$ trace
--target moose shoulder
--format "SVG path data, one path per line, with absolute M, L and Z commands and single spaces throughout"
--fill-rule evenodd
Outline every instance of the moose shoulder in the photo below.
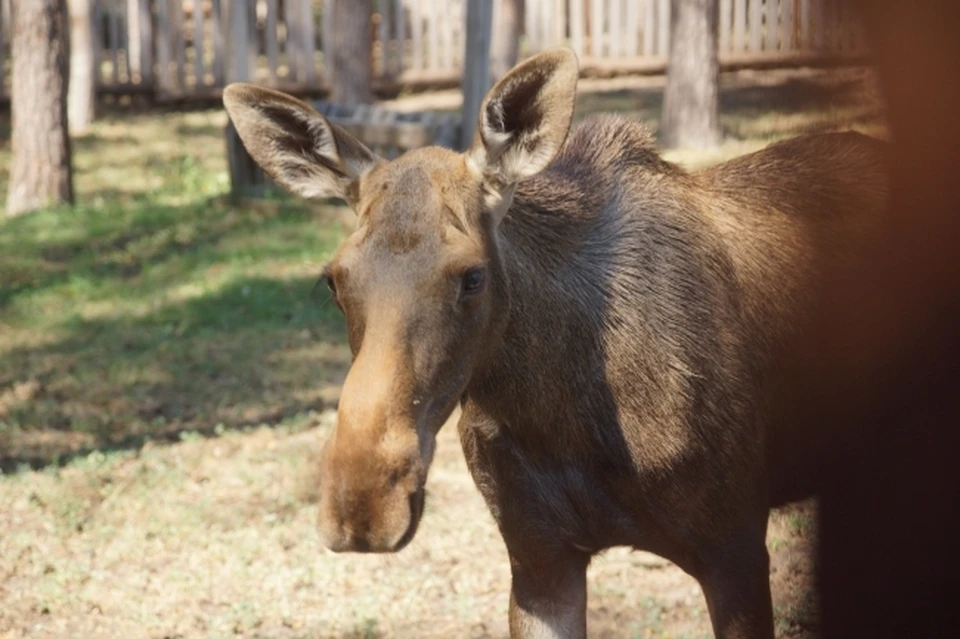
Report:
M 586 120 L 569 135 L 578 72 L 573 52 L 559 48 L 528 59 L 501 79 L 485 98 L 474 143 L 464 155 L 437 148 L 419 149 L 387 163 L 304 104 L 286 95 L 248 85 L 228 86 L 223 99 L 244 144 L 272 179 L 304 197 L 341 197 L 357 211 L 358 225 L 327 267 L 326 277 L 346 318 L 354 360 L 341 393 L 338 424 L 323 448 L 319 534 L 336 551 L 397 551 L 413 538 L 423 510 L 424 486 L 437 431 L 459 403 L 462 408 L 459 430 L 468 465 L 502 532 L 512 563 L 510 626 L 513 637 L 581 637 L 586 635 L 586 568 L 593 553 L 624 544 L 662 554 L 693 575 L 702 584 L 717 637 L 773 637 L 765 530 L 770 507 L 805 495 L 798 434 L 777 426 L 801 397 L 779 364 L 798 332 L 823 280 L 851 267 L 886 203 L 885 144 L 851 132 L 796 138 L 693 175 L 660 158 L 650 135 L 638 124 L 609 115 Z

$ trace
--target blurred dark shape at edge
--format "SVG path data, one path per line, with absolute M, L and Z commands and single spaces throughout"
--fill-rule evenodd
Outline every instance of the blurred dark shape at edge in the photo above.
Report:
M 818 564 L 823 638 L 955 636 L 960 584 L 960 202 L 960 8 L 960 3 L 935 0 L 833 0 L 847 2 L 861 14 L 879 72 L 892 141 L 892 203 L 883 238 L 871 253 L 868 268 L 850 277 L 839 277 L 825 290 L 813 322 L 788 364 L 796 367 L 796 385 L 809 401 L 794 417 L 810 436 L 804 464 L 820 496 L 820 549 Z

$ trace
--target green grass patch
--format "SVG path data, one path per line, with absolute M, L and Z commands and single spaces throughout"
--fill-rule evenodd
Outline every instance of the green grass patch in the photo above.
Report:
M 106 118 L 76 145 L 78 206 L 44 211 L 0 222 L 0 457 L 41 462 L 83 448 L 113 445 L 190 429 L 208 433 L 218 426 L 280 421 L 286 416 L 322 407 L 321 390 L 341 377 L 347 363 L 342 318 L 315 283 L 321 267 L 341 241 L 344 229 L 335 210 L 284 199 L 242 204 L 228 200 L 221 113 L 198 113 Z

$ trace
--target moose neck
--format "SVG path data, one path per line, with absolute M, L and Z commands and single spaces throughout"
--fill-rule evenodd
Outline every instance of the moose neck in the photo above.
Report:
M 597 395 L 586 391 L 589 386 L 602 384 L 605 377 L 602 338 L 605 319 L 605 300 L 611 276 L 605 244 L 598 240 L 608 222 L 606 213 L 612 196 L 591 203 L 596 206 L 583 208 L 582 197 L 544 201 L 538 194 L 549 191 L 551 179 L 540 178 L 519 191 L 499 230 L 498 246 L 508 308 L 501 310 L 506 319 L 469 385 L 467 394 L 498 422 L 510 424 L 555 424 L 565 419 L 560 413 L 590 408 L 574 405 Z M 565 200 L 570 206 L 557 205 Z

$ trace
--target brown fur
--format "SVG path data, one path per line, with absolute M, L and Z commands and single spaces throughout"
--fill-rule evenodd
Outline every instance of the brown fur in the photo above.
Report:
M 418 150 L 386 164 L 351 142 L 349 158 L 330 157 L 319 142 L 317 165 L 358 167 L 330 177 L 328 193 L 349 199 L 360 216 L 358 226 L 327 270 L 347 319 L 355 361 L 344 386 L 337 428 L 325 447 L 319 530 L 334 550 L 398 550 L 413 536 L 422 510 L 424 484 L 437 430 L 460 402 L 459 430 L 468 465 L 503 534 L 512 565 L 511 632 L 516 637 L 584 636 L 587 569 L 592 554 L 622 544 L 661 553 L 695 576 L 703 585 L 717 637 L 773 637 L 765 532 L 769 507 L 806 494 L 801 468 L 791 461 L 792 434 L 778 431 L 778 417 L 803 396 L 777 376 L 776 358 L 790 343 L 821 280 L 848 268 L 885 200 L 883 144 L 856 134 L 832 134 L 794 139 L 692 175 L 660 158 L 645 128 L 609 115 L 588 119 L 563 143 L 572 110 L 576 78 L 573 54 L 554 50 L 524 63 L 493 88 L 483 107 L 475 145 L 465 156 L 434 148 Z M 289 178 L 284 163 L 301 161 L 277 152 L 272 132 L 252 114 L 265 103 L 292 105 L 288 98 L 244 88 L 225 97 L 241 136 L 259 163 L 298 193 L 316 188 Z M 461 278 L 472 269 L 486 273 L 485 289 L 466 296 Z M 344 134 L 320 119 L 329 139 Z

